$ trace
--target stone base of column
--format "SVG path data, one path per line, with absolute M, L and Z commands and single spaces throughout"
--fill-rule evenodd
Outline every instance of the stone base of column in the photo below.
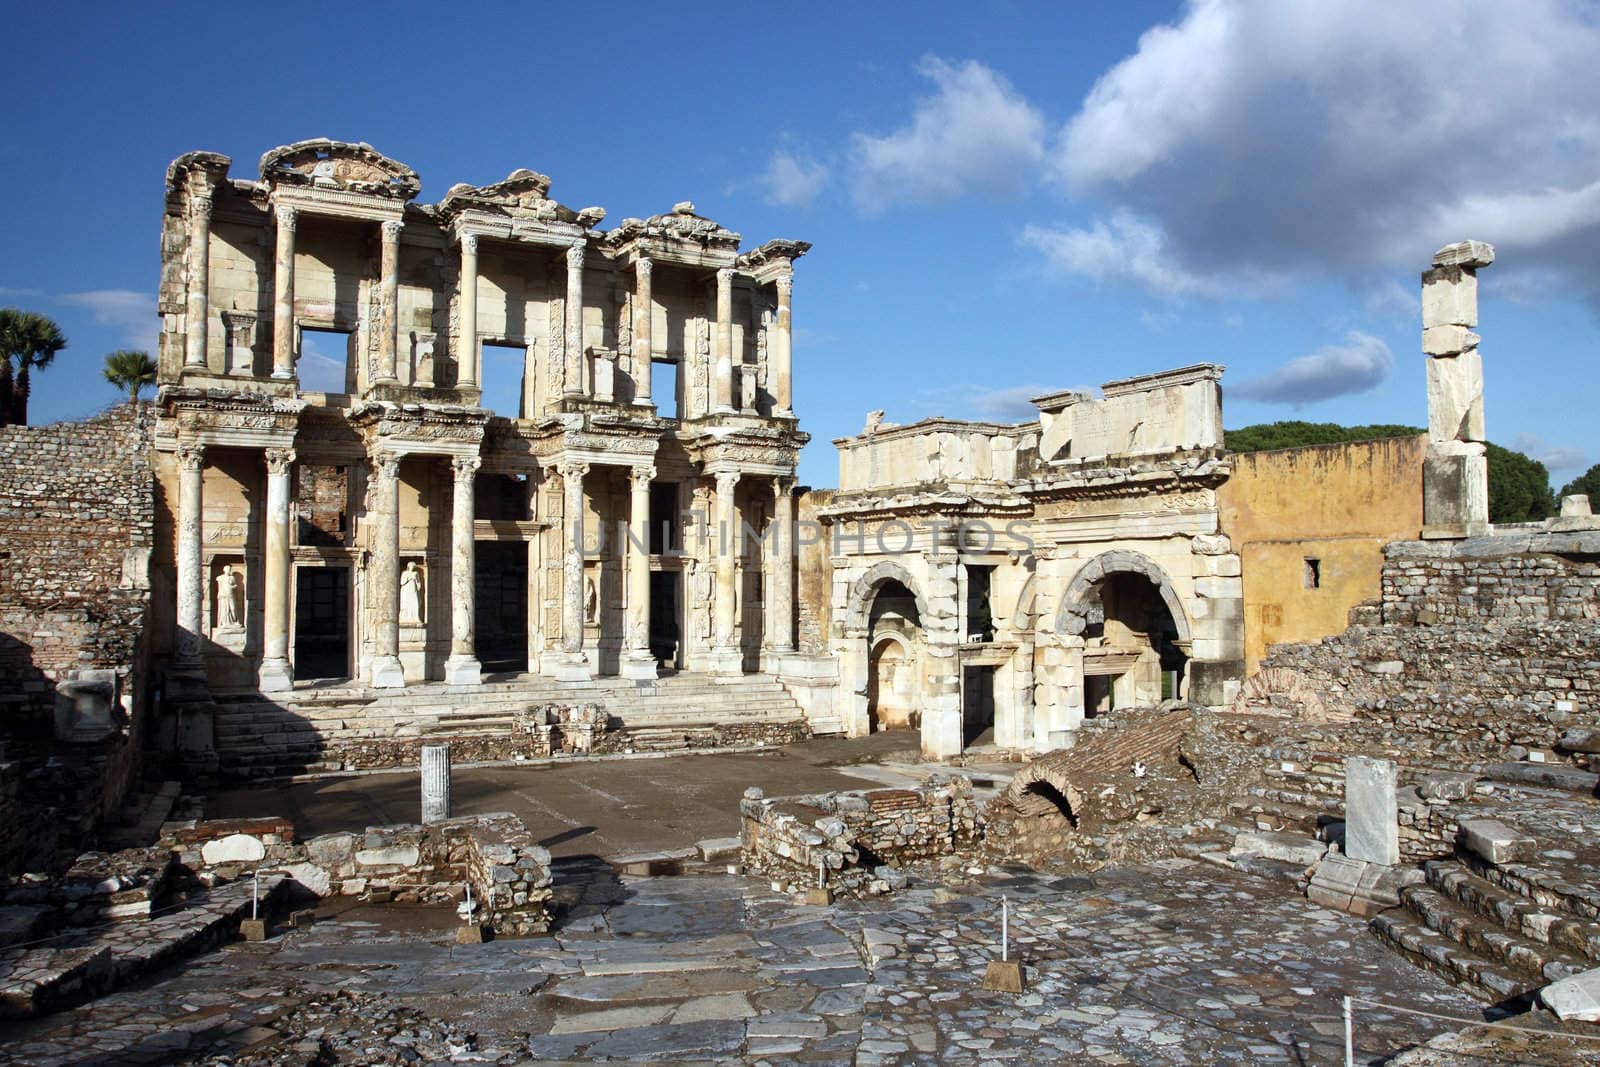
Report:
M 481 663 L 473 656 L 452 656 L 445 661 L 445 683 L 453 685 L 479 685 L 482 681 Z
M 568 653 L 562 652 L 548 658 L 545 672 L 562 682 L 587 682 L 593 679 L 593 670 L 586 656 L 582 653 Z
M 374 688 L 403 688 L 405 684 L 404 670 L 398 657 L 380 655 L 373 658 L 370 669 L 370 685 Z
M 712 409 L 712 414 L 735 414 L 735 409 L 730 405 L 715 405 Z
M 653 400 L 648 397 L 637 397 L 632 400 L 632 405 L 636 407 L 653 408 L 656 406 Z
M 625 679 L 635 681 L 650 681 L 658 678 L 657 663 L 655 657 L 647 650 L 629 650 L 622 655 L 619 666 L 619 676 Z
M 292 691 L 293 685 L 292 669 L 287 659 L 265 659 L 258 670 L 258 690 L 264 694 Z
M 963 750 L 963 722 L 962 711 L 959 706 L 943 707 L 936 706 L 924 709 L 921 727 L 921 747 L 924 760 L 946 760 L 959 756 Z
M 730 647 L 715 647 L 706 655 L 707 669 L 714 674 L 734 676 L 743 674 L 744 655 L 741 649 Z

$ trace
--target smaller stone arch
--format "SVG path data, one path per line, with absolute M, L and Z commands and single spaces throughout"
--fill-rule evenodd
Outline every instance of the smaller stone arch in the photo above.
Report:
M 1180 599 L 1170 579 L 1156 563 L 1139 553 L 1125 550 L 1110 550 L 1096 557 L 1079 570 L 1064 592 L 1056 621 L 1056 632 L 1072 636 L 1081 636 L 1088 627 L 1091 604 L 1089 592 L 1110 574 L 1129 573 L 1143 576 L 1155 585 L 1174 622 L 1180 643 L 1191 641 L 1190 625 Z
M 865 630 L 872 599 L 880 588 L 889 581 L 898 581 L 911 592 L 920 618 L 926 620 L 930 614 L 926 600 L 912 576 L 902 565 L 888 561 L 882 561 L 869 568 L 852 586 L 847 603 L 846 620 L 849 627 Z

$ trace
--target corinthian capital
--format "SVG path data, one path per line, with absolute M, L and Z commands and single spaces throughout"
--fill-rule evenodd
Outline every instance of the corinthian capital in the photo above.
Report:
M 277 227 L 281 230 L 285 230 L 292 233 L 296 229 L 297 212 L 294 207 L 280 204 L 275 207 L 275 215 Z
M 786 299 L 792 295 L 794 280 L 793 271 L 786 271 L 777 275 L 775 279 L 775 286 L 780 297 Z
M 269 475 L 280 476 L 288 473 L 297 457 L 295 450 L 287 448 L 270 448 L 265 450 L 265 458 Z
M 590 469 L 589 464 L 578 461 L 564 461 L 559 465 L 558 470 L 560 476 L 563 480 L 570 481 L 574 480 L 581 481 L 588 473 Z
M 191 442 L 179 445 L 177 452 L 180 467 L 183 471 L 194 472 L 202 471 L 204 464 L 205 448 L 203 444 Z
M 643 256 L 639 256 L 635 261 L 636 278 L 641 281 L 650 281 L 653 271 L 653 262 L 650 258 Z
M 584 241 L 575 241 L 569 248 L 567 254 L 567 261 L 569 269 L 582 269 L 585 263 L 586 247 Z
M 397 479 L 400 462 L 400 457 L 396 454 L 388 452 L 378 452 L 369 457 L 375 477 L 381 481 L 393 481 Z
M 404 225 L 403 221 L 392 219 L 381 222 L 381 228 L 383 239 L 387 242 L 392 242 L 398 239 L 403 229 Z
M 646 491 L 655 478 L 657 473 L 656 469 L 652 466 L 634 466 L 629 469 L 632 488 L 637 491 Z
M 741 473 L 737 471 L 722 471 L 715 474 L 718 495 L 732 494 L 741 477 Z
M 466 233 L 460 237 L 461 250 L 464 255 L 476 256 L 478 249 L 478 235 L 473 233 Z
M 481 465 L 481 458 L 477 456 L 458 456 L 451 458 L 455 481 L 460 482 L 471 480 Z

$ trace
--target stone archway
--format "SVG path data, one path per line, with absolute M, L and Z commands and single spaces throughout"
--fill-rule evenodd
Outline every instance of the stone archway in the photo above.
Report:
M 868 713 L 873 732 L 891 729 L 915 728 L 919 718 L 915 700 L 914 674 L 917 664 L 913 651 L 901 635 L 890 633 L 873 636 L 869 653 L 868 670 Z
M 896 563 L 884 561 L 872 566 L 852 584 L 847 602 L 845 624 L 848 630 L 866 630 L 874 597 L 883 586 L 892 581 L 902 584 L 912 595 L 919 617 L 926 619 L 929 614 L 927 601 L 920 591 L 918 584 L 906 568 Z
M 841 709 L 847 736 L 865 736 L 874 730 L 873 709 L 876 682 L 878 643 L 886 636 L 898 637 L 906 649 L 907 670 L 919 672 L 921 656 L 915 645 L 917 639 L 909 630 L 920 632 L 923 621 L 929 617 L 928 603 L 912 573 L 898 562 L 882 561 L 868 568 L 850 586 L 843 610 L 836 617 L 833 645 L 845 683 Z M 887 588 L 892 589 L 907 609 L 898 621 L 906 626 L 885 628 L 875 625 L 875 608 L 880 595 Z M 920 675 L 915 672 L 909 701 L 911 714 L 921 715 L 923 698 Z
M 1120 573 L 1140 575 L 1155 585 L 1175 624 L 1180 642 L 1188 642 L 1192 639 L 1189 621 L 1180 599 L 1170 579 L 1160 567 L 1142 554 L 1125 550 L 1111 550 L 1096 557 L 1079 570 L 1064 592 L 1057 615 L 1055 628 L 1057 633 L 1072 636 L 1082 636 L 1087 629 L 1094 604 L 1093 591 L 1109 576 Z

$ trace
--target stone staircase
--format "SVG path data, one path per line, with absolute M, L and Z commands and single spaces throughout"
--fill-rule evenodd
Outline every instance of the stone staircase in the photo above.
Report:
M 663 751 L 726 744 L 729 733 L 760 734 L 766 726 L 774 736 L 795 736 L 805 731 L 804 713 L 781 683 L 764 674 L 726 677 L 682 673 L 645 684 L 607 677 L 587 683 L 560 683 L 537 675 L 467 687 L 430 683 L 396 691 L 351 687 L 300 689 L 272 701 L 252 692 L 218 696 L 215 726 L 221 773 L 230 778 L 259 779 L 349 768 L 352 751 L 374 743 L 435 740 L 493 741 L 512 738 L 518 713 L 540 704 L 601 704 L 608 716 L 611 735 L 632 751 Z
M 1376 935 L 1415 964 L 1436 973 L 1493 1003 L 1527 995 L 1548 983 L 1600 965 L 1600 887 L 1572 883 L 1557 869 L 1541 864 L 1498 864 L 1461 848 L 1455 858 L 1428 861 L 1424 865 L 1426 882 L 1400 890 L 1402 906 L 1376 916 L 1370 925 Z

